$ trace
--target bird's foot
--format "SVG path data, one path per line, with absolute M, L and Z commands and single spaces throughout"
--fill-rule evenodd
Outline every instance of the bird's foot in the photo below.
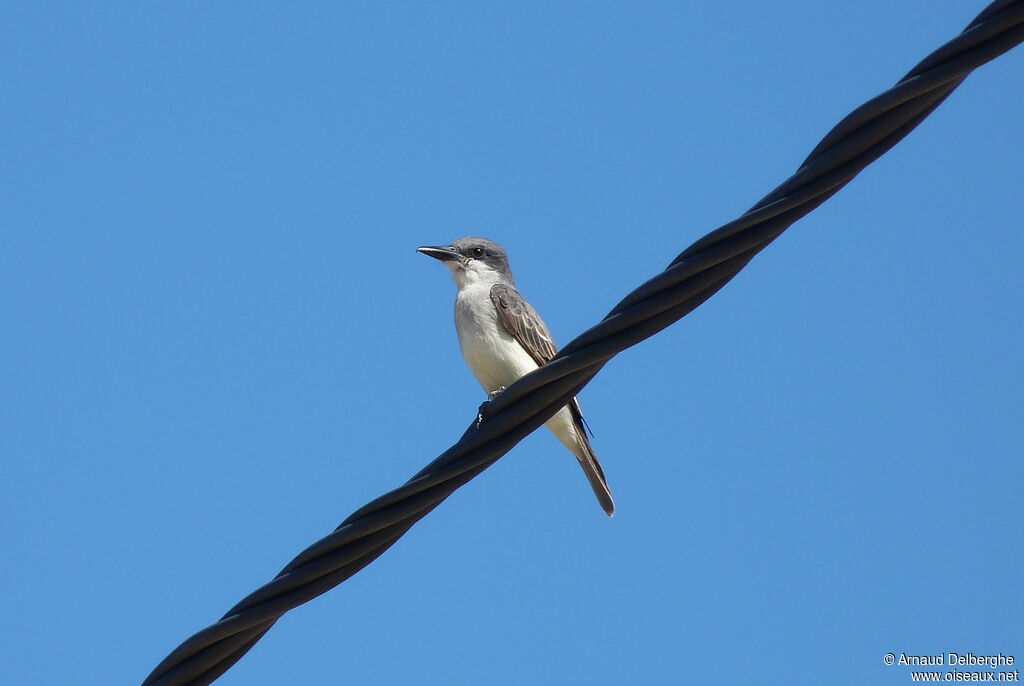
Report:
M 477 428 L 484 422 L 484 410 L 489 404 L 492 401 L 507 388 L 504 386 L 501 387 L 488 393 L 488 399 L 481 404 L 478 409 L 477 420 L 476 424 Z

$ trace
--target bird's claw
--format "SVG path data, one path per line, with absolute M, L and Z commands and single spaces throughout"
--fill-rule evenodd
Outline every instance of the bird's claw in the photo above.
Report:
M 488 393 L 488 399 L 481 404 L 478 409 L 477 420 L 476 424 L 477 428 L 484 422 L 484 411 L 491 401 L 492 401 L 507 388 L 503 385 L 497 389 Z

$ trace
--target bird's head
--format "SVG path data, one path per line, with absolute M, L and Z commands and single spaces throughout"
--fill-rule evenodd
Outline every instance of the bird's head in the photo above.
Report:
M 425 246 L 417 248 L 417 251 L 441 261 L 449 268 L 456 283 L 460 287 L 482 282 L 511 281 L 512 277 L 507 255 L 502 247 L 493 241 L 480 237 L 463 237 L 446 246 Z

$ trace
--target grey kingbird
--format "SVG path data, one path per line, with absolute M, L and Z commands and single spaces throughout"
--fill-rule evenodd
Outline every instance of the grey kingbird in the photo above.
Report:
M 455 326 L 462 354 L 468 366 L 485 391 L 492 398 L 521 377 L 549 361 L 556 353 L 557 349 L 546 326 L 534 309 L 516 290 L 506 253 L 500 245 L 486 238 L 464 237 L 447 246 L 426 246 L 418 248 L 419 252 L 442 261 L 449 268 L 457 287 L 455 306 Z M 578 400 L 574 399 L 546 422 L 546 426 L 577 459 L 605 513 L 612 516 L 614 505 L 602 468 L 588 440 Z

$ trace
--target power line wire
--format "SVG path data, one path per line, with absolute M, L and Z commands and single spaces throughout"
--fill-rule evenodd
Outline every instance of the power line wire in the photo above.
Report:
M 733 278 L 759 252 L 796 221 L 820 205 L 916 127 L 975 69 L 1024 41 L 1024 0 L 995 0 L 960 34 L 925 58 L 897 84 L 855 110 L 832 129 L 813 150 L 798 171 L 739 218 L 707 234 L 677 256 L 667 269 L 628 294 L 602 321 L 566 345 L 549 363 L 516 382 L 483 409 L 483 423 L 472 422 L 459 441 L 401 486 L 358 509 L 335 530 L 300 553 L 275 578 L 233 606 L 221 620 L 188 638 L 154 669 L 142 686 L 172 686 L 210 684 L 241 658 L 285 612 L 333 588 L 372 562 L 419 520 L 460 487 L 496 461 L 576 395 L 612 356 L 664 329 L 703 303 Z

